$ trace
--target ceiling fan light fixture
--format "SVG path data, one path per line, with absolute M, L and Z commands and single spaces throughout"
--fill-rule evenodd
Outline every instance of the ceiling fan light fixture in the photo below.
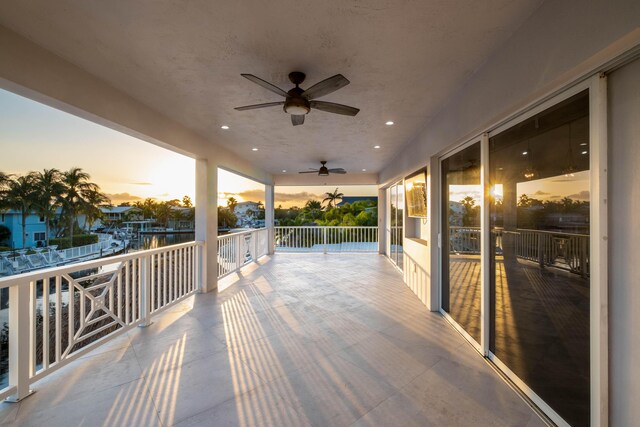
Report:
M 303 98 L 291 97 L 286 100 L 283 108 L 286 113 L 293 115 L 306 115 L 310 110 L 310 106 L 309 101 Z

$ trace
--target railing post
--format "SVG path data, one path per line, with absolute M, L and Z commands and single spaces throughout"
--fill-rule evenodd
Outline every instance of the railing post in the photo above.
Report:
M 586 279 L 587 275 L 587 256 L 588 238 L 586 238 L 582 237 L 581 239 L 580 237 L 580 263 L 581 277 Z
M 322 230 L 323 232 L 323 253 L 326 254 L 327 254 L 327 228 L 325 227 L 324 226 Z
M 538 241 L 538 259 L 540 268 L 544 268 L 544 243 L 545 235 L 541 233 L 537 233 Z
M 33 350 L 30 345 L 31 340 L 30 337 L 31 332 L 30 323 L 30 288 L 31 284 L 21 285 L 9 287 L 9 384 L 16 387 L 16 394 L 9 397 L 6 401 L 17 402 L 29 396 L 34 391 L 29 388 L 30 376 L 30 364 L 33 359 Z
M 141 258 L 141 262 L 140 273 L 139 271 L 141 285 L 140 306 L 142 310 L 140 327 L 146 327 L 152 324 L 150 319 L 151 303 L 150 299 L 151 293 L 150 268 L 150 256 L 146 255 Z
M 253 262 L 257 261 L 259 256 L 258 249 L 258 238 L 259 232 L 259 230 L 252 231 L 251 236 L 253 240 L 253 248 L 252 257 Z
M 244 240 L 244 234 L 243 234 L 238 233 L 235 237 L 236 249 L 236 266 L 235 271 L 239 270 L 242 266 L 244 262 L 241 261 L 243 244 L 242 240 Z
M 203 248 L 201 244 L 196 244 L 195 248 L 195 258 L 196 280 L 196 286 L 199 293 L 203 293 L 203 273 L 202 268 L 203 264 L 202 262 L 203 252 Z

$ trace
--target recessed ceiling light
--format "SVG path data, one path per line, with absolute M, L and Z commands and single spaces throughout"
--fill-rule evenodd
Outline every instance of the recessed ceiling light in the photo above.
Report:
M 258 151 L 258 148 L 254 148 L 256 147 L 252 148 L 252 151 L 255 151 L 253 152 Z
M 588 151 L 582 151 L 583 156 L 584 155 L 588 154 Z
M 589 145 L 585 142 L 581 143 L 580 142 L 580 146 L 585 146 Z
M 281 171 L 284 173 L 288 172 L 284 169 Z
M 365 172 L 366 172 L 366 169 L 363 168 L 362 171 Z
M 527 155 L 528 153 L 528 151 L 524 151 L 523 150 L 522 155 Z
M 394 122 L 392 121 L 387 121 L 385 124 L 388 126 L 394 125 Z
M 222 125 L 221 128 L 221 129 L 226 130 L 230 129 L 228 128 L 230 127 L 226 125 Z
M 381 148 L 381 146 L 380 145 L 376 145 L 372 148 L 377 149 Z

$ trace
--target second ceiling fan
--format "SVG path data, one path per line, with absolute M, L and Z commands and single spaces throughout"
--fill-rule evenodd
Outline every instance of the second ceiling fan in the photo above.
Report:
M 294 71 L 289 74 L 289 80 L 296 86 L 287 92 L 274 85 L 251 74 L 242 74 L 240 75 L 268 90 L 284 97 L 284 101 L 274 102 L 237 107 L 234 109 L 241 111 L 277 106 L 282 105 L 285 112 L 291 115 L 291 119 L 293 126 L 302 125 L 305 119 L 305 115 L 312 109 L 338 114 L 350 116 L 355 116 L 360 110 L 356 108 L 340 104 L 314 100 L 329 94 L 349 84 L 349 80 L 340 74 L 335 75 L 316 84 L 305 90 L 298 86 L 305 80 L 305 73 Z

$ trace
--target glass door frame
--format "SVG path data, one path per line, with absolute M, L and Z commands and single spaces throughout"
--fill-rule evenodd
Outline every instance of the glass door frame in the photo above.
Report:
M 391 218 L 392 212 L 392 205 L 396 206 L 396 223 L 395 227 L 397 228 L 398 197 L 396 192 L 395 200 L 392 195 L 392 190 L 395 186 L 396 191 L 404 191 L 404 179 L 399 179 L 401 180 L 395 181 L 385 189 L 386 197 L 387 199 L 385 211 L 385 231 L 386 237 L 385 254 L 395 267 L 402 272 L 404 269 L 402 265 L 398 265 L 396 256 L 394 260 L 392 243 L 395 239 L 397 246 L 397 238 L 404 239 L 404 205 L 402 210 L 403 214 L 402 231 L 399 237 L 392 238 L 392 233 L 398 233 L 392 226 L 392 222 Z
M 444 208 L 443 204 L 442 183 L 444 182 L 442 162 L 446 159 L 478 143 L 480 144 L 481 155 L 480 170 L 480 183 L 482 198 L 480 206 L 481 242 L 481 259 L 480 263 L 481 273 L 481 339 L 478 343 L 452 316 L 443 309 L 443 277 L 450 272 L 443 271 L 443 257 L 449 254 L 444 254 L 443 227 L 448 226 L 440 219 L 438 228 L 439 254 L 438 259 L 439 283 L 439 295 L 438 310 L 449 323 L 483 356 L 487 356 L 489 337 L 488 332 L 489 320 L 488 299 L 489 295 L 488 269 L 484 266 L 488 265 L 487 244 L 485 234 L 488 225 L 487 194 L 486 188 L 488 157 L 488 135 L 484 133 L 473 138 L 440 156 L 438 160 L 439 171 L 438 214 L 441 217 Z
M 442 307 L 443 275 L 449 273 L 443 271 L 442 257 L 449 254 L 443 254 L 442 230 L 445 225 L 440 219 L 438 229 L 439 251 L 437 270 L 441 274 L 438 283 L 439 296 L 438 307 L 440 312 L 453 327 L 464 336 L 475 349 L 494 364 L 519 390 L 525 396 L 541 409 L 558 426 L 568 426 L 565 420 L 561 417 L 489 350 L 490 302 L 490 268 L 489 179 L 489 138 L 585 90 L 589 90 L 590 188 L 591 197 L 590 210 L 590 406 L 592 425 L 607 425 L 608 421 L 608 260 L 607 238 L 608 232 L 607 191 L 607 80 L 603 73 L 586 78 L 565 90 L 552 93 L 528 105 L 506 119 L 492 126 L 489 131 L 469 139 L 459 146 L 437 157 L 439 169 L 439 179 L 442 180 L 442 160 L 476 143 L 481 143 L 481 191 L 483 196 L 481 210 L 481 343 L 476 342 Z M 443 204 L 442 185 L 438 187 L 438 215 L 442 214 Z
M 542 102 L 520 115 L 500 125 L 489 132 L 488 137 L 493 136 L 585 90 L 589 90 L 589 136 L 590 158 L 590 192 L 591 196 L 590 211 L 590 377 L 590 405 L 592 425 L 600 425 L 601 421 L 607 421 L 606 409 L 608 402 L 608 376 L 607 271 L 607 179 L 606 175 L 607 163 L 607 100 L 606 75 L 596 75 Z M 485 354 L 506 376 L 554 422 L 561 427 L 570 425 L 532 390 L 494 354 L 490 352 L 487 345 Z M 482 233 L 484 239 L 490 233 L 489 224 L 482 223 L 488 228 Z

